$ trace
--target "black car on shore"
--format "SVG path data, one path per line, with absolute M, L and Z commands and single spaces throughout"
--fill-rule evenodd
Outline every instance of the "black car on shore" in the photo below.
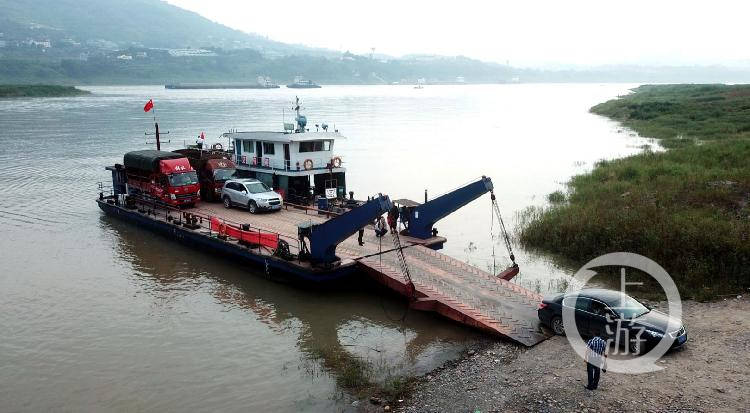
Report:
M 620 333 L 620 343 L 627 342 L 631 353 L 638 354 L 645 352 L 654 346 L 666 335 L 672 340 L 671 348 L 678 348 L 687 342 L 687 333 L 682 322 L 656 310 L 652 310 L 635 299 L 619 291 L 600 289 L 584 289 L 580 291 L 566 294 L 558 294 L 547 297 L 541 302 L 537 313 L 541 323 L 549 327 L 556 334 L 565 336 L 565 329 L 562 317 L 563 307 L 568 307 L 574 310 L 576 325 L 580 335 L 586 337 L 597 335 L 603 338 L 615 339 L 615 333 Z

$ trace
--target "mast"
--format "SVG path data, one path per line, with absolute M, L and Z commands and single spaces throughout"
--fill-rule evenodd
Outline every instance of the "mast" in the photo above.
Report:
M 158 152 L 160 149 L 160 136 L 158 123 L 155 120 L 155 130 L 156 148 Z

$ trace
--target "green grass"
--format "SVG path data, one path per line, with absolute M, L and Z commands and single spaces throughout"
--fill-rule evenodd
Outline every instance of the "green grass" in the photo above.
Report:
M 607 252 L 624 251 L 642 254 L 660 263 L 672 276 L 683 296 L 706 299 L 722 294 L 745 291 L 750 285 L 750 139 L 750 86 L 698 85 L 639 86 L 632 94 L 595 106 L 591 111 L 616 119 L 644 136 L 659 138 L 664 146 L 670 149 L 665 152 L 648 152 L 618 160 L 599 162 L 590 173 L 573 177 L 569 183 L 567 194 L 550 194 L 550 207 L 528 209 L 520 231 L 521 242 L 528 247 L 551 251 L 581 263 Z
M 71 86 L 47 85 L 37 84 L 35 85 L 0 85 L 0 98 L 27 97 L 64 97 L 85 95 L 91 93 Z
M 391 402 L 404 395 L 411 387 L 415 379 L 392 374 L 391 368 L 381 360 L 380 362 L 350 354 L 341 348 L 323 347 L 315 347 L 310 352 L 310 361 L 319 365 L 335 379 L 336 385 L 340 390 L 344 390 L 358 398 L 364 398 L 374 395 L 380 396 Z M 308 367 L 310 374 L 316 374 L 314 367 Z

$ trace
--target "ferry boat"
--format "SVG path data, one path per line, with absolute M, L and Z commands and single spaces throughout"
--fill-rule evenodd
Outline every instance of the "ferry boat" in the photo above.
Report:
M 175 158 L 175 153 L 159 150 L 158 125 L 156 129 L 157 150 L 138 154 L 149 161 L 130 165 L 152 170 L 151 185 L 169 184 L 169 196 L 151 196 L 146 187 L 132 187 L 127 163 L 132 157 L 125 156 L 125 163 L 105 167 L 112 175 L 112 185 L 100 183 L 97 205 L 107 215 L 158 233 L 170 239 L 229 260 L 232 265 L 256 267 L 269 279 L 303 285 L 329 285 L 364 276 L 407 298 L 411 309 L 433 311 L 458 322 L 532 346 L 548 337 L 539 331 L 536 310 L 542 297 L 508 281 L 520 272 L 516 263 L 494 275 L 438 252 L 446 241 L 435 228 L 436 222 L 489 191 L 498 220 L 502 224 L 491 179 L 486 176 L 429 200 L 426 193 L 424 203 L 404 199 L 393 200 L 383 193 L 357 200 L 347 189 L 342 159 L 334 154 L 335 141 L 344 137 L 323 125 L 322 130 L 310 131 L 297 99 L 295 103 L 295 124 L 285 124 L 283 131 L 234 131 L 224 134 L 231 143 L 224 153 L 235 161 L 238 175 L 257 179 L 277 191 L 284 199 L 282 208 L 274 212 L 254 213 L 220 203 L 204 202 L 194 197 L 187 203 L 178 202 L 176 193 L 186 192 L 180 184 L 191 185 L 191 194 L 197 191 L 197 177 L 185 158 Z M 514 260 L 505 226 L 501 225 L 510 259 Z M 390 232 L 383 224 L 386 212 L 389 217 Z M 180 168 L 164 168 L 165 164 L 179 164 Z
M 296 76 L 293 83 L 287 85 L 287 88 L 302 89 L 317 88 L 321 88 L 321 86 L 315 83 L 300 76 Z

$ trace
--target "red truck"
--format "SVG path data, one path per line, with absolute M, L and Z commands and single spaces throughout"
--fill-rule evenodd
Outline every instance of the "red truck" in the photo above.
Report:
M 198 173 L 201 195 L 201 199 L 208 201 L 221 201 L 221 191 L 224 184 L 228 179 L 232 178 L 236 170 L 235 164 L 227 158 L 226 153 L 214 150 L 202 150 L 191 148 L 173 151 L 187 157 L 191 165 Z
M 124 157 L 124 163 L 127 181 L 127 193 L 133 195 L 140 195 L 153 198 L 173 206 L 193 206 L 199 202 L 200 198 L 199 192 L 200 188 L 196 171 L 192 167 L 186 157 L 178 153 L 154 150 L 142 150 L 126 153 Z

